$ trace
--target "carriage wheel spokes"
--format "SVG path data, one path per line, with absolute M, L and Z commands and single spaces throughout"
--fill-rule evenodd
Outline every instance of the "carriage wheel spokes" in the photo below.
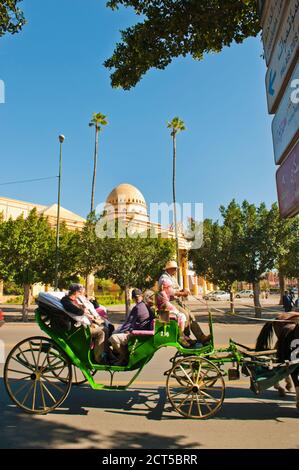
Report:
M 224 400 L 225 386 L 222 374 L 218 367 L 208 360 L 200 357 L 193 356 L 182 358 L 175 362 L 172 369 L 168 375 L 166 384 L 168 397 L 175 410 L 183 416 L 188 418 L 203 419 L 210 417 L 219 410 Z
M 63 351 L 50 339 L 43 337 L 33 337 L 24 340 L 17 344 L 8 355 L 4 369 L 4 379 L 7 392 L 14 403 L 25 411 L 31 413 L 43 414 L 52 411 L 64 401 L 68 394 L 72 383 L 72 366 L 70 361 Z
M 81 385 L 87 382 L 88 381 L 84 374 L 81 370 L 80 368 L 73 364 L 72 367 L 72 385 L 77 385 L 75 386 Z M 63 370 L 59 368 L 59 366 L 55 366 L 55 362 L 51 362 L 53 358 L 49 358 L 48 363 L 49 368 L 48 369 L 58 380 L 62 382 L 66 382 L 68 381 L 68 377 L 64 377 L 63 372 Z M 95 370 L 91 370 L 90 373 L 93 377 L 97 371 Z

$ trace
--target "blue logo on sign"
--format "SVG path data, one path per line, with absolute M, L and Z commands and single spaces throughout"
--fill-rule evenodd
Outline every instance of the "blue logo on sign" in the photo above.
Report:
M 273 70 L 271 68 L 269 82 L 269 86 L 268 90 L 270 95 L 273 96 L 274 96 L 275 92 L 275 90 L 273 86 L 275 82 L 277 74 L 276 70 L 273 74 Z

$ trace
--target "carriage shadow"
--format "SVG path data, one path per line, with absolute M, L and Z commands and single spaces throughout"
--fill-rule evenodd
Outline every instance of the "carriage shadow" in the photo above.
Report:
M 142 387 L 129 389 L 125 391 L 94 391 L 87 384 L 79 386 L 73 386 L 69 396 L 61 406 L 53 411 L 50 415 L 87 415 L 91 413 L 93 408 L 101 410 L 108 414 L 129 415 L 142 416 L 149 420 L 164 421 L 173 421 L 185 419 L 174 411 L 168 399 L 165 387 L 149 388 Z M 279 420 L 285 418 L 298 418 L 299 414 L 295 406 L 295 393 L 290 393 L 284 398 L 279 398 L 276 390 L 271 389 L 258 396 L 254 395 L 250 390 L 242 387 L 226 387 L 226 397 L 221 409 L 212 419 L 225 420 Z M 0 379 L 0 388 L 1 392 L 0 411 L 1 423 L 9 424 L 10 419 L 14 420 L 14 416 L 22 412 L 12 405 L 4 388 L 3 379 Z
M 68 425 L 55 419 L 47 419 L 49 415 L 39 416 L 25 413 L 12 404 L 5 390 L 2 377 L 0 383 L 0 449 L 28 449 L 77 448 L 99 449 L 108 447 L 105 442 L 109 444 L 109 449 L 185 449 L 188 440 L 188 448 L 200 448 L 199 442 L 190 442 L 190 437 L 184 435 L 170 436 L 161 435 L 154 432 L 117 431 L 112 431 L 107 435 L 94 428 L 94 424 L 83 429 L 76 424 L 72 425 L 68 419 Z M 113 407 L 115 411 L 123 411 L 130 410 L 137 404 L 145 403 L 144 395 L 136 391 L 117 394 L 121 399 L 115 400 L 115 393 L 107 392 L 94 392 L 88 387 L 80 386 L 70 398 L 58 409 L 51 413 L 51 417 L 62 415 L 89 414 L 87 409 L 76 405 L 76 401 L 79 397 L 87 407 L 95 407 L 100 408 Z M 151 393 L 145 390 L 149 403 L 152 401 L 149 397 Z M 155 409 L 159 408 L 159 400 Z

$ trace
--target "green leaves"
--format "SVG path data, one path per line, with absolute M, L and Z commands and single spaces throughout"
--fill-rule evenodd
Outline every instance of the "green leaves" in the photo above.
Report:
M 105 238 L 101 240 L 100 248 L 98 276 L 102 278 L 111 279 L 124 290 L 127 287 L 138 287 L 142 289 L 153 286 L 161 273 L 167 261 L 172 258 L 175 251 L 175 244 L 173 240 L 163 239 L 161 237 L 153 238 L 149 238 L 147 233 L 136 234 L 136 237 L 132 238 L 127 235 L 123 238 L 117 237 L 117 231 L 118 227 L 116 227 L 115 234 L 115 238 Z
M 97 126 L 97 128 L 100 132 L 101 131 L 103 127 L 107 125 L 108 123 L 107 117 L 103 114 L 99 112 L 100 113 L 93 113 L 91 120 L 89 123 L 89 125 L 90 127 Z
M 152 68 L 163 69 L 170 64 L 173 58 L 189 54 L 196 60 L 202 60 L 205 54 L 211 52 L 220 52 L 225 46 L 229 46 L 232 42 L 241 43 L 248 37 L 257 35 L 260 30 L 259 20 L 255 0 L 245 0 L 241 1 L 227 0 L 109 0 L 106 5 L 114 10 L 119 6 L 132 7 L 137 15 L 141 15 L 145 17 L 144 21 L 122 31 L 122 41 L 116 45 L 113 55 L 104 63 L 105 67 L 113 71 L 111 75 L 111 83 L 113 87 L 121 87 L 127 90 L 136 85 L 142 77 L 146 73 Z
M 235 280 L 248 282 L 253 284 L 259 282 L 264 273 L 278 266 L 281 272 L 292 277 L 299 277 L 299 235 L 299 217 L 285 220 L 280 218 L 277 204 L 273 204 L 271 208 L 267 209 L 264 203 L 256 206 L 245 201 L 240 205 L 233 200 L 227 207 L 221 206 L 220 211 L 223 221 L 222 225 L 210 220 L 204 220 L 204 242 L 202 248 L 190 251 L 190 256 L 197 274 L 205 276 L 209 281 L 228 289 Z
M 16 5 L 22 0 L 3 0 L 0 4 L 0 37 L 7 33 L 13 34 L 18 33 L 26 22 L 23 13 Z
M 184 123 L 179 117 L 175 117 L 171 121 L 167 123 L 167 128 L 173 129 L 171 135 L 174 136 L 179 132 L 186 130 L 185 124 Z

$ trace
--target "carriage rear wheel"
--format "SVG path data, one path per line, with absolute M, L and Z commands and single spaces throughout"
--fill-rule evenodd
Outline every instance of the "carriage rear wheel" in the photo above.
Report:
M 72 384 L 72 365 L 69 359 L 61 348 L 53 341 L 47 338 L 37 336 L 28 338 L 20 342 L 12 349 L 7 358 L 4 368 L 4 380 L 6 389 L 10 397 L 15 404 L 26 412 L 34 414 L 45 414 L 52 411 L 64 401 L 68 395 Z
M 78 366 L 72 365 L 72 385 L 78 386 L 88 382 L 84 374 Z M 64 382 L 65 380 L 64 378 L 59 376 L 56 372 L 57 371 L 52 371 L 53 375 L 57 377 L 60 381 Z M 89 372 L 93 376 L 95 375 L 97 371 L 95 370 Z
M 206 419 L 212 416 L 221 408 L 225 394 L 225 383 L 221 372 L 217 366 L 210 361 L 204 358 L 195 356 L 185 357 L 174 362 L 173 366 L 168 375 L 166 385 L 168 397 L 175 410 L 183 416 L 188 418 L 201 419 Z

